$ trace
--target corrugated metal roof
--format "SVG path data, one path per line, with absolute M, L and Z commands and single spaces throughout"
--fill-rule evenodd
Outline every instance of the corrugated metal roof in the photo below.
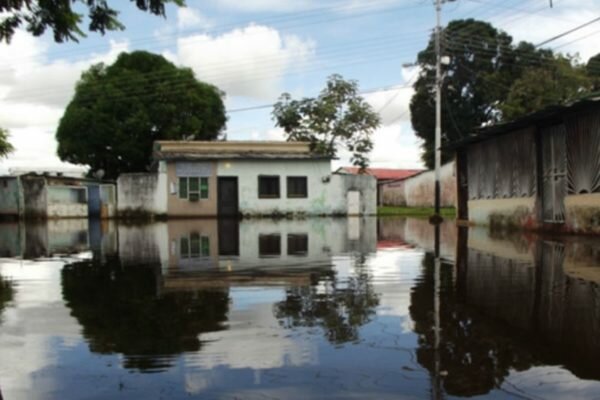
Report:
M 486 127 L 479 128 L 468 137 L 444 146 L 447 149 L 457 149 L 463 147 L 495 137 L 522 129 L 530 127 L 543 122 L 551 122 L 559 117 L 585 109 L 591 106 L 600 104 L 600 93 L 594 93 L 583 98 L 563 104 L 550 106 L 538 111 L 508 122 Z

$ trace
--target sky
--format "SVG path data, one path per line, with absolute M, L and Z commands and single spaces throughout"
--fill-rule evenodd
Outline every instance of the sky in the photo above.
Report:
M 419 140 L 411 129 L 408 106 L 418 70 L 405 66 L 415 61 L 417 53 L 424 48 L 435 26 L 435 12 L 432 0 L 187 0 L 185 8 L 168 5 L 165 18 L 139 12 L 132 2 L 108 2 L 118 9 L 126 30 L 105 34 L 90 33 L 78 43 L 54 43 L 51 36 L 33 37 L 24 32 L 17 32 L 10 44 L 0 44 L 0 126 L 10 130 L 10 141 L 17 150 L 7 158 L 0 161 L 0 173 L 23 170 L 77 170 L 82 168 L 61 162 L 56 155 L 55 131 L 82 72 L 97 62 L 111 63 L 123 51 L 145 50 L 161 54 L 179 66 L 191 67 L 199 79 L 216 85 L 226 93 L 225 103 L 228 113 L 226 135 L 229 140 L 280 140 L 285 137 L 272 120 L 270 107 L 284 91 L 296 98 L 317 96 L 329 76 L 335 73 L 357 81 L 362 95 L 380 115 L 382 123 L 373 136 L 375 146 L 370 158 L 372 167 L 405 168 L 422 168 Z M 552 0 L 552 8 L 549 0 L 459 0 L 443 4 L 442 25 L 453 19 L 472 18 L 488 21 L 515 39 L 538 43 L 599 16 L 600 0 Z M 600 51 L 600 22 L 550 43 L 548 47 L 567 53 L 578 54 L 582 63 Z M 348 155 L 342 152 L 334 166 L 349 165 Z

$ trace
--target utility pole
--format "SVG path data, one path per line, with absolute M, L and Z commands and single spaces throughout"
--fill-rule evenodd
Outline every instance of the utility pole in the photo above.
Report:
M 440 38 L 441 34 L 441 8 L 442 0 L 436 0 L 436 27 L 435 40 L 436 62 L 436 108 L 435 143 L 435 181 L 434 194 L 435 198 L 434 203 L 434 211 L 433 222 L 441 220 L 440 211 L 441 196 L 440 179 L 441 157 L 441 97 L 442 83 Z

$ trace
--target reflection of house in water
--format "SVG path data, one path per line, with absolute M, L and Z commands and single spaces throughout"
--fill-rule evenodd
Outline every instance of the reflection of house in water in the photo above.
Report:
M 490 237 L 485 229 L 462 229 L 459 233 L 456 274 L 454 278 L 451 265 L 442 265 L 441 272 L 442 289 L 440 293 L 441 341 L 438 354 L 442 367 L 448 374 L 442 380 L 445 391 L 451 395 L 472 396 L 486 393 L 501 386 L 507 376 L 514 371 L 524 371 L 538 365 L 560 365 L 583 379 L 600 379 L 600 371 L 597 367 L 597 361 L 600 356 L 600 253 L 600 243 L 590 238 L 566 238 L 556 241 L 529 235 L 512 235 Z M 411 296 L 411 316 L 415 321 L 415 331 L 421 335 L 417 356 L 420 363 L 433 372 L 436 354 L 433 327 L 433 257 L 428 255 L 425 260 L 423 279 L 419 280 Z
M 433 251 L 435 243 L 435 231 L 434 227 L 427 219 L 423 218 L 385 217 L 377 220 L 378 248 L 388 248 L 410 246 L 415 246 L 426 251 Z M 454 221 L 450 220 L 445 220 L 440 226 L 440 256 L 446 260 L 454 260 L 456 251 L 457 232 Z
M 58 255 L 73 254 L 91 250 L 94 255 L 100 255 L 115 254 L 117 250 L 116 231 L 114 222 L 106 220 L 70 219 L 61 219 L 36 222 L 24 222 L 4 223 L 0 224 L 0 257 L 21 257 L 27 259 L 33 259 Z
M 341 219 L 313 218 L 315 219 L 293 220 L 250 219 L 241 221 L 233 220 L 172 220 L 168 222 L 137 226 L 119 225 L 119 253 L 123 263 L 139 264 L 141 262 L 153 262 L 161 265 L 165 276 L 188 272 L 229 272 L 232 277 L 231 272 L 254 268 L 263 269 L 298 266 L 304 268 L 331 262 L 331 257 L 340 254 L 355 252 L 368 253 L 375 250 L 376 242 L 376 222 L 374 218 L 355 218 Z

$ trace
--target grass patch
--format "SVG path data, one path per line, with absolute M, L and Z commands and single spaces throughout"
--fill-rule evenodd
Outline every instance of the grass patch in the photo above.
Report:
M 382 206 L 377 208 L 377 216 L 399 216 L 422 217 L 428 217 L 434 214 L 434 207 L 404 207 L 386 206 Z M 440 209 L 441 216 L 446 217 L 450 217 L 454 218 L 456 216 L 456 212 L 455 208 L 451 207 L 445 207 Z

